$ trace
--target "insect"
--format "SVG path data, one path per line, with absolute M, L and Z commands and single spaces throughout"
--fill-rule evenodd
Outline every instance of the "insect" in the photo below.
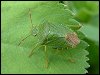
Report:
M 80 41 L 76 33 L 69 33 L 65 36 L 66 42 L 73 47 L 72 48 L 75 47 L 80 43 Z M 47 55 L 47 47 L 45 43 L 42 44 L 38 43 L 35 46 L 31 51 L 29 55 L 30 58 L 33 55 L 35 48 L 37 48 L 37 47 L 40 48 L 41 46 L 44 47 L 44 52 L 45 52 L 45 67 L 47 68 L 48 67 L 48 55 Z M 33 32 L 32 31 L 33 31 L 33 29 L 31 29 L 31 33 L 30 34 L 24 38 L 19 42 L 18 47 L 25 39 L 32 35 L 32 36 L 37 36 L 38 34 L 35 34 L 33 35 Z M 30 17 L 30 22 L 31 22 L 32 28 L 33 28 L 33 24 L 32 24 L 32 15 L 31 15 L 31 12 L 29 8 L 29 17 Z M 45 40 L 48 40 L 48 38 L 45 38 Z M 51 41 L 49 40 L 49 41 Z M 47 41 L 48 42 L 48 41 Z
M 80 40 L 75 32 L 71 33 L 68 33 L 65 37 L 66 40 L 69 45 L 73 48 L 75 48 L 80 42 Z

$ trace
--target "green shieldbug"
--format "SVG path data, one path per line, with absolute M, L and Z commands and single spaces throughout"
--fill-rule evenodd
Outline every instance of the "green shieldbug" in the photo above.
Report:
M 64 37 L 66 38 L 62 37 L 67 41 L 64 42 L 67 42 L 71 47 L 72 45 L 72 48 L 77 46 L 80 42 L 80 40 L 77 35 L 77 34 L 73 32 L 74 33 L 69 33 Z M 30 58 L 32 56 L 35 49 L 36 48 L 38 47 L 39 49 L 39 47 L 43 46 L 44 47 L 45 57 L 46 61 L 46 65 L 44 66 L 48 67 L 48 58 L 47 53 L 46 49 L 47 51 L 47 46 L 44 44 L 40 44 L 40 46 L 39 45 L 39 43 L 36 44 L 36 45 L 32 50 L 29 56 Z M 29 12 L 31 24 L 32 25 L 31 34 L 30 34 L 21 40 L 19 44 L 17 45 L 20 45 L 24 40 L 30 36 L 33 35 L 34 36 L 37 36 L 37 34 L 32 35 L 34 34 L 33 33 L 32 30 L 33 32 L 32 28 L 33 29 L 32 19 L 31 12 L 30 12 Z M 45 39 L 48 40 L 48 38 Z M 30 11 L 30 9 L 28 10 Z M 47 42 L 48 42 L 48 41 L 47 40 Z

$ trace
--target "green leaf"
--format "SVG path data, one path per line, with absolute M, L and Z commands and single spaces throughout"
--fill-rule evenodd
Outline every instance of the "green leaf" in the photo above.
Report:
M 32 57 L 30 59 L 28 56 L 30 52 L 30 50 L 34 48 L 34 46 L 41 40 L 39 39 L 40 37 L 43 42 L 46 37 L 45 34 L 47 35 L 48 33 L 48 26 L 50 26 L 51 35 L 52 34 L 57 34 L 57 37 L 63 36 L 68 32 L 72 32 L 75 30 L 71 30 L 71 27 L 69 27 L 71 21 L 73 21 L 73 25 L 79 25 L 78 21 L 72 20 L 73 18 L 71 11 L 67 8 L 57 2 L 31 2 L 26 3 L 22 2 L 2 2 L 2 11 L 1 16 L 2 14 L 1 20 L 2 18 L 1 35 L 1 43 L 2 41 L 1 48 L 1 73 L 4 74 L 8 74 L 12 73 L 17 74 L 19 73 L 24 74 L 45 74 L 63 74 L 61 73 L 66 74 L 64 73 L 71 74 L 83 74 L 87 73 L 86 67 L 87 69 L 89 66 L 89 65 L 86 61 L 89 59 L 85 56 L 89 54 L 88 53 L 85 49 L 88 45 L 87 43 L 81 40 L 80 44 L 78 44 L 76 48 L 65 49 L 62 51 L 60 51 L 61 55 L 60 55 L 58 50 L 58 55 L 54 53 L 57 52 L 57 50 L 53 49 L 52 46 L 46 44 L 48 56 L 49 62 L 49 67 L 47 68 L 44 67 L 45 63 L 45 59 L 44 46 L 43 46 L 38 49 L 36 48 L 34 53 Z M 38 29 L 34 30 L 38 33 L 36 37 L 32 36 L 28 37 L 23 43 L 22 41 L 22 45 L 18 46 L 19 41 L 24 37 L 30 32 L 30 28 L 31 26 L 29 17 L 28 13 L 30 7 L 31 8 L 33 24 Z M 62 47 L 65 46 L 63 41 L 62 41 L 59 40 L 60 43 L 58 44 L 54 42 L 54 44 L 57 44 L 57 46 L 61 45 L 61 41 L 62 42 Z M 50 25 L 47 24 L 47 20 L 50 24 Z M 45 21 L 46 21 L 46 23 L 42 23 Z M 54 51 L 56 51 L 55 52 L 51 52 Z M 75 62 L 70 62 L 73 61 Z
M 49 67 L 48 69 L 43 66 L 45 65 L 44 58 L 45 60 L 44 54 L 42 50 L 45 50 L 44 49 L 44 48 L 42 49 L 42 48 L 39 50 L 35 51 L 34 55 L 30 58 L 28 58 L 29 48 L 19 47 L 18 47 L 11 45 L 6 44 L 2 44 L 2 73 L 39 73 L 37 74 L 41 73 L 39 74 L 44 73 L 51 73 L 49 74 L 56 73 L 62 73 L 73 74 L 71 73 L 75 74 L 79 74 L 83 73 L 81 74 L 88 72 L 84 69 L 90 66 L 86 63 L 87 59 L 85 56 L 89 53 L 87 51 L 82 48 L 85 48 L 87 45 L 85 47 L 84 43 L 86 42 L 81 42 L 81 44 L 77 47 L 79 48 L 73 49 L 69 49 L 71 50 L 67 51 L 64 53 L 63 54 L 64 57 L 62 57 L 58 55 L 49 54 Z M 70 59 L 74 60 L 75 62 L 74 63 L 69 61 L 69 59 Z M 70 56 L 70 52 L 72 56 L 72 59 Z M 46 49 L 49 50 L 49 48 Z M 64 69 L 69 69 L 67 70 Z M 10 50 L 7 50 L 8 49 Z
M 53 3 L 51 5 L 51 2 L 48 6 L 49 1 L 47 4 L 41 4 L 41 6 L 37 6 L 37 8 L 33 9 L 35 10 L 31 9 L 32 13 L 32 17 L 34 18 L 32 18 L 34 22 L 34 25 L 38 25 L 44 22 L 45 21 L 49 21 L 50 23 L 57 24 L 67 25 L 69 27 L 75 29 L 73 28 L 79 29 L 81 25 L 80 24 L 79 22 L 74 19 L 73 18 L 73 14 L 72 13 L 67 7 L 65 8 L 63 4 L 55 3 L 57 4 Z

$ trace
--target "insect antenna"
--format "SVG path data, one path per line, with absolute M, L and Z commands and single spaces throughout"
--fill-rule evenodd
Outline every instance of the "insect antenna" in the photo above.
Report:
M 32 30 L 33 26 L 32 21 L 31 10 L 29 8 L 29 15 L 32 27 L 31 29 L 31 33 L 32 33 Z M 18 46 L 27 38 L 31 35 L 33 34 L 28 34 L 30 35 L 28 35 L 24 38 L 22 39 L 18 45 Z
M 32 33 L 33 25 L 32 20 L 31 9 L 29 9 L 29 16 L 32 28 L 31 26 L 31 31 Z
M 32 34 L 29 34 L 29 35 L 22 39 L 18 45 L 18 46 L 27 38 Z

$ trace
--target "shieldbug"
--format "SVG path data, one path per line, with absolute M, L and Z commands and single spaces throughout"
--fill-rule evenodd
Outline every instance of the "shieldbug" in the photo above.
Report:
M 65 37 L 66 40 L 68 44 L 69 45 L 73 48 L 75 48 L 80 42 L 80 40 L 75 32 L 71 33 L 68 33 Z
M 68 33 L 65 37 L 65 38 L 68 43 L 68 44 L 72 46 L 73 47 L 71 48 L 76 47 L 76 44 L 77 46 L 80 42 L 80 41 L 76 33 Z M 38 48 L 42 46 L 44 47 L 45 57 L 46 62 L 45 60 L 46 65 L 45 66 L 47 69 L 48 65 L 48 59 L 47 50 L 47 46 L 44 44 L 40 44 L 40 46 L 38 42 L 35 47 L 34 47 L 29 55 L 30 58 L 33 54 L 36 47 L 37 48 L 38 46 Z M 32 30 L 31 28 L 31 34 L 30 34 L 21 40 L 19 44 L 17 45 L 19 45 L 27 38 L 32 35 L 33 35 Z M 28 14 L 30 15 L 30 19 L 32 27 L 33 29 L 32 19 L 31 12 Z M 48 40 L 48 38 L 45 39 Z M 29 11 L 30 11 L 30 10 L 29 9 Z M 35 35 L 36 37 L 36 34 Z M 37 35 L 38 35 L 38 34 L 37 33 Z M 47 42 L 48 42 L 48 41 L 47 40 Z

